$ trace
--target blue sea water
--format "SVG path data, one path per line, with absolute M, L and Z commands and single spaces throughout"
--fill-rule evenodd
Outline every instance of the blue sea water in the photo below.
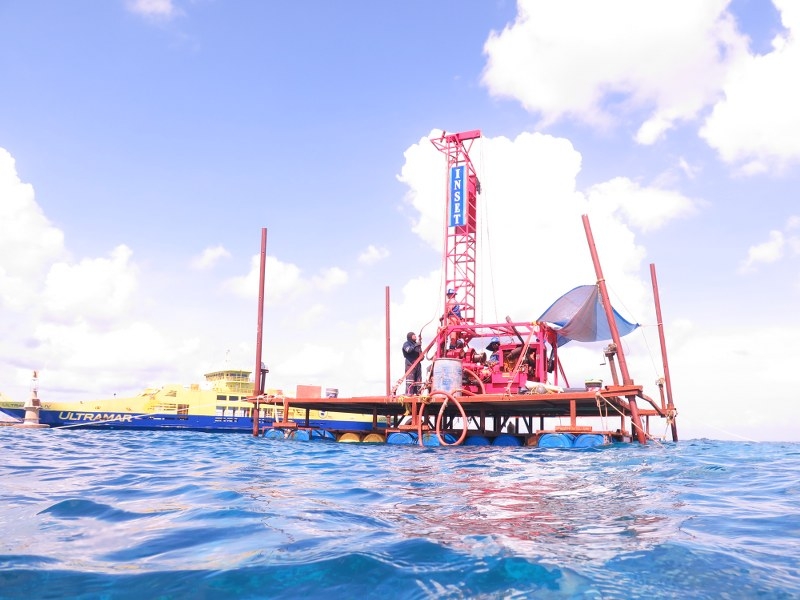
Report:
M 472 446 L 450 448 L 272 440 L 241 434 L 0 429 L 0 598 L 8 598 L 336 598 L 800 598 L 800 444 L 691 440 L 676 444 L 626 445 L 575 450 Z

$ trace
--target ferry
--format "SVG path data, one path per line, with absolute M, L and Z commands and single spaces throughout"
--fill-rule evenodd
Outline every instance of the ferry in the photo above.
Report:
M 15 401 L 4 394 L 0 391 L 0 426 L 8 425 L 12 425 L 20 421 L 18 419 L 10 415 L 6 410 L 12 410 L 23 409 L 24 403 Z
M 633 442 L 643 444 L 667 439 L 678 442 L 677 411 L 673 400 L 654 264 L 650 268 L 663 371 L 657 378 L 655 393 L 646 393 L 643 385 L 635 381 L 628 367 L 621 338 L 637 329 L 638 324 L 625 320 L 611 305 L 587 214 L 581 217 L 596 277 L 593 283 L 583 282 L 558 296 L 550 307 L 536 317 L 524 320 L 489 323 L 477 321 L 476 296 L 477 251 L 479 240 L 477 221 L 480 180 L 468 152 L 482 132 L 474 130 L 457 133 L 445 133 L 430 140 L 446 159 L 446 217 L 443 254 L 442 310 L 437 329 L 401 378 L 392 384 L 389 378 L 392 343 L 386 330 L 387 379 L 384 394 L 347 398 L 298 398 L 284 405 L 306 410 L 343 411 L 364 416 L 379 415 L 388 421 L 384 430 L 359 436 L 329 428 L 323 430 L 277 421 L 254 433 L 270 438 L 315 439 L 427 446 L 481 445 L 579 449 Z M 568 380 L 563 347 L 567 344 L 608 342 L 602 349 L 609 372 L 604 379 Z M 262 229 L 262 287 L 263 282 L 266 230 Z M 387 289 L 385 309 L 388 321 L 389 305 Z M 259 406 L 260 396 L 249 399 Z M 426 374 L 411 382 L 421 370 Z M 425 362 L 427 370 L 417 369 Z
M 146 389 L 135 396 L 93 400 L 57 401 L 37 400 L 38 421 L 42 426 L 76 428 L 156 430 L 187 430 L 211 432 L 251 432 L 253 428 L 253 403 L 245 399 L 252 396 L 254 386 L 250 370 L 226 369 L 205 374 L 205 382 L 186 385 L 172 384 Z M 331 429 L 355 432 L 385 427 L 385 418 L 374 422 L 372 417 L 318 409 L 307 409 L 291 406 L 285 409 L 286 397 L 281 390 L 267 390 L 261 394 L 262 401 L 257 420 L 257 427 L 266 428 L 277 422 L 313 428 Z M 26 416 L 25 403 L 0 395 L 0 412 L 21 423 Z M 297 386 L 297 395 L 312 397 L 323 393 L 321 386 Z

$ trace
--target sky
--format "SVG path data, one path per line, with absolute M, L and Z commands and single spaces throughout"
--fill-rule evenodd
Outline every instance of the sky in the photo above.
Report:
M 292 393 L 298 384 L 337 388 L 341 396 L 382 394 L 385 388 L 387 295 L 392 384 L 402 375 L 401 346 L 409 330 L 430 342 L 443 306 L 442 244 L 446 201 L 445 158 L 429 141 L 445 132 L 482 131 L 470 154 L 480 177 L 477 314 L 482 321 L 535 320 L 561 293 L 596 280 L 580 215 L 588 214 L 613 305 L 640 328 L 622 340 L 632 377 L 655 399 L 663 368 L 649 271 L 655 265 L 680 438 L 800 442 L 800 254 L 800 42 L 800 5 L 791 0 L 564 0 L 532 0 L 260 3 L 213 0 L 38 0 L 31 2 L 0 1 L 0 392 L 14 399 L 28 398 L 35 369 L 40 399 L 61 400 L 121 396 L 158 384 L 199 382 L 209 370 L 254 367 L 257 334 L 259 255 L 262 227 L 268 231 L 262 356 L 269 368 L 268 387 Z M 561 353 L 570 384 L 608 375 L 600 344 L 570 348 Z

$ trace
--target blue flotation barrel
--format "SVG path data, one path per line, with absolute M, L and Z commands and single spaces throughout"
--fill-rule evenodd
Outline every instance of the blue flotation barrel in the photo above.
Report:
M 310 431 L 311 436 L 310 437 L 311 441 L 336 441 L 335 435 L 331 432 L 327 430 L 323 429 L 314 429 Z
M 284 429 L 278 429 L 272 428 L 265 430 L 264 434 L 263 434 L 265 438 L 270 439 L 285 439 Z
M 468 446 L 483 446 L 490 445 L 489 439 L 484 436 L 478 435 L 473 435 L 467 437 L 463 445 Z
M 438 446 L 442 445 L 439 438 L 435 432 L 427 432 L 423 434 L 423 446 Z M 452 435 L 448 433 L 444 433 L 442 436 L 446 445 L 452 445 L 456 442 L 456 438 Z
M 387 436 L 386 443 L 388 444 L 405 445 L 416 444 L 418 439 L 416 432 L 392 432 Z
M 537 446 L 541 448 L 568 448 L 573 447 L 575 436 L 569 433 L 546 433 L 539 438 Z
M 309 441 L 311 438 L 311 433 L 307 430 L 301 429 L 297 429 L 289 432 L 287 437 L 294 440 L 299 441 Z
M 604 435 L 595 433 L 590 434 L 581 434 L 577 436 L 573 444 L 574 447 L 579 448 L 585 448 L 603 445 L 607 443 Z
M 509 434 L 500 434 L 494 439 L 493 446 L 521 446 L 522 442 L 519 437 Z

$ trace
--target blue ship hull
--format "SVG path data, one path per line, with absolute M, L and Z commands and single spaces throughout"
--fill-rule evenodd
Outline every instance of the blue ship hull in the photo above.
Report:
M 60 427 L 117 430 L 121 429 L 136 430 L 168 430 L 252 433 L 253 425 L 251 417 L 219 417 L 211 415 L 195 415 L 116 413 L 97 411 L 58 411 L 41 409 L 39 415 L 40 423 L 56 428 Z M 367 421 L 357 421 L 322 419 L 310 419 L 307 426 L 322 428 L 329 430 L 354 431 L 373 431 L 372 423 Z M 25 413 L 24 409 L 3 408 L 3 412 L 18 419 L 24 419 Z M 259 419 L 259 430 L 272 427 L 275 421 L 272 417 Z M 298 426 L 306 427 L 305 420 L 295 421 Z M 385 428 L 384 424 L 379 424 L 379 428 Z

